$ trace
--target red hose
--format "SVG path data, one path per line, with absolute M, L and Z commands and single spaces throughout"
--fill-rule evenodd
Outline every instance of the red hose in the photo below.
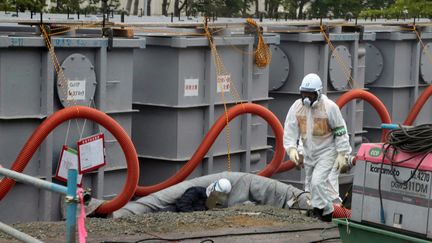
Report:
M 338 204 L 334 204 L 333 206 L 334 208 L 334 212 L 333 210 L 332 217 L 335 218 L 351 218 L 351 210 L 345 208 Z
M 349 102 L 355 99 L 361 99 L 366 101 L 373 106 L 378 113 L 381 119 L 381 123 L 391 123 L 391 118 L 385 106 L 376 96 L 369 92 L 359 89 L 354 89 L 347 92 L 342 95 L 337 99 L 336 103 L 339 107 L 341 109 Z M 276 173 L 287 171 L 295 167 L 295 165 L 292 161 L 288 160 L 283 162 L 277 170 Z M 381 141 L 384 141 L 387 133 L 384 129 L 381 137 Z M 423 97 L 426 92 L 422 93 L 422 97 Z M 426 89 L 431 91 L 428 93 L 432 92 L 432 89 Z M 423 102 L 422 106 L 425 103 Z
M 405 120 L 404 125 L 412 125 L 414 121 L 418 115 L 421 109 L 425 103 L 432 94 L 432 85 L 429 85 L 427 89 L 423 91 L 423 92 L 417 100 L 415 104 L 412 109 L 408 115 L 407 119 Z
M 135 148 L 127 133 L 123 129 L 116 121 L 104 113 L 92 108 L 80 106 L 75 106 L 73 107 L 65 108 L 56 112 L 47 118 L 33 133 L 26 143 L 13 164 L 11 170 L 22 172 L 40 145 L 52 130 L 65 121 L 75 118 L 85 118 L 96 122 L 105 127 L 119 142 L 126 158 L 128 168 L 126 182 L 121 193 L 109 201 L 105 202 L 95 211 L 100 214 L 108 214 L 124 206 L 132 197 L 135 191 L 139 177 L 139 167 L 137 155 Z M 0 181 L 0 200 L 8 193 L 15 183 L 15 181 L 9 178 L 5 178 Z
M 276 173 L 278 173 L 288 171 L 296 167 L 296 166 L 291 160 L 287 160 L 282 163 L 281 164 L 277 170 Z
M 366 101 L 375 108 L 375 109 L 378 113 L 381 119 L 381 123 L 391 123 L 391 118 L 385 106 L 381 101 L 381 100 L 371 93 L 367 91 L 359 89 L 354 89 L 345 93 L 337 99 L 336 104 L 342 109 L 344 105 L 351 101 L 352 100 L 357 99 L 361 99 Z M 387 130 L 383 129 L 381 139 L 381 141 L 385 141 Z
M 138 196 L 144 196 L 176 184 L 182 181 L 192 173 L 192 172 L 202 160 L 218 136 L 226 125 L 226 119 L 225 114 L 222 114 L 206 135 L 203 141 L 191 158 L 177 173 L 166 180 L 158 184 L 150 186 L 138 186 L 135 194 Z M 283 127 L 275 115 L 269 110 L 263 106 L 251 103 L 247 103 L 243 104 L 239 104 L 234 106 L 228 110 L 228 120 L 230 121 L 239 115 L 245 113 L 251 113 L 260 116 L 268 122 L 272 128 L 275 135 L 276 146 L 275 147 L 275 154 L 272 160 L 258 175 L 270 177 L 279 166 L 284 157 L 285 153 L 283 146 L 282 135 L 283 137 Z

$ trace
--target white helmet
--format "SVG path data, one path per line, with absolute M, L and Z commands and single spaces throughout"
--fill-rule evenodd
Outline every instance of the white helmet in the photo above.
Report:
M 229 194 L 231 190 L 232 187 L 230 182 L 229 180 L 225 178 L 222 178 L 212 183 L 207 187 L 206 192 L 207 196 L 209 196 L 211 192 L 215 191 L 220 192 L 227 194 Z
M 300 87 L 299 88 L 300 91 L 309 92 L 317 92 L 321 91 L 322 87 L 322 82 L 320 78 L 317 74 L 313 73 L 308 73 L 303 79 Z

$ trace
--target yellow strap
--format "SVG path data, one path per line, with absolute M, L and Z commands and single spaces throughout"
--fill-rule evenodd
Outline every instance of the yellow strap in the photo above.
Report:
M 425 45 L 421 37 L 419 32 L 417 30 L 416 26 L 414 25 L 412 29 L 412 31 L 414 31 L 417 37 L 417 38 L 422 46 L 428 58 L 430 64 L 432 64 L 432 56 L 430 52 L 429 53 L 429 48 Z
M 230 132 L 229 119 L 227 110 L 227 106 L 224 93 L 225 93 L 224 89 L 223 89 L 221 81 L 218 77 L 220 77 L 224 75 L 229 75 L 230 91 L 234 89 L 236 94 L 238 95 L 237 90 L 236 92 L 235 87 L 232 83 L 231 77 L 226 71 L 222 61 L 217 51 L 216 46 L 213 40 L 213 38 L 208 28 L 207 22 L 205 21 L 204 25 L 205 35 L 207 36 L 216 68 L 216 75 L 217 84 L 219 87 L 221 91 L 221 97 L 223 102 L 226 121 L 226 135 L 227 151 L 227 155 L 228 171 L 231 171 L 231 166 L 230 143 Z
M 346 64 L 343 61 L 339 53 L 335 48 L 332 43 L 329 37 L 325 31 L 323 25 L 321 25 L 320 28 L 320 30 L 326 41 L 328 45 L 334 54 L 337 62 L 339 66 L 341 66 L 344 73 L 347 79 L 349 86 L 349 88 L 355 88 L 355 85 L 353 84 L 358 84 L 353 78 L 351 75 L 350 71 Z M 358 87 L 360 87 L 359 84 Z

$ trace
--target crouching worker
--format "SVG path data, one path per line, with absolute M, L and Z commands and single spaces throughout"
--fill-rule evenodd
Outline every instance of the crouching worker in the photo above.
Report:
M 189 188 L 183 193 L 181 197 L 176 200 L 176 209 L 178 212 L 182 212 L 203 211 L 217 207 L 223 207 L 227 201 L 228 195 L 231 190 L 231 184 L 229 180 L 225 178 L 222 178 L 212 183 L 206 188 L 197 186 Z

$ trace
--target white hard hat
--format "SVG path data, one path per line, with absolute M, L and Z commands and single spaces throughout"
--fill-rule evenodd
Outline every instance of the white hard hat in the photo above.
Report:
M 322 82 L 320 78 L 317 74 L 313 73 L 308 73 L 303 79 L 300 87 L 299 88 L 300 91 L 309 92 L 316 92 L 321 90 L 322 88 Z
M 225 178 L 222 178 L 212 183 L 207 187 L 206 192 L 207 196 L 209 196 L 211 192 L 216 191 L 228 194 L 230 193 L 232 187 L 230 182 L 229 180 Z

